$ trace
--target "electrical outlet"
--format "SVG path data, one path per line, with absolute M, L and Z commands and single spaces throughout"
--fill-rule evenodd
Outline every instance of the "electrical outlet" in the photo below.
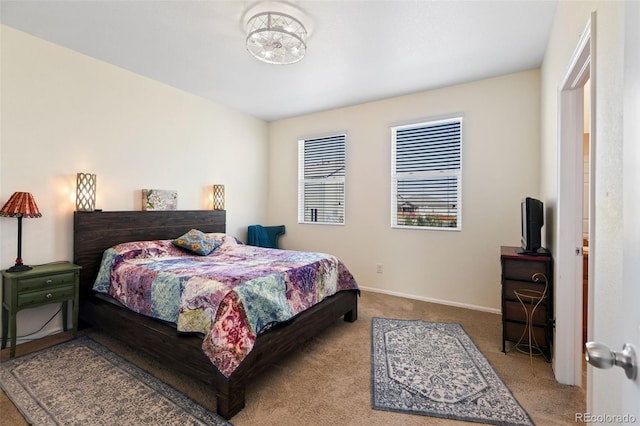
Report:
M 381 274 L 383 273 L 383 265 L 381 264 L 376 264 L 376 273 Z

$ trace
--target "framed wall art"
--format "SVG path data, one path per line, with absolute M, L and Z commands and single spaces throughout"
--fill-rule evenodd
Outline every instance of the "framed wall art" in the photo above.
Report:
M 150 189 L 142 189 L 142 211 L 165 210 L 177 210 L 177 204 L 178 196 L 177 191 Z

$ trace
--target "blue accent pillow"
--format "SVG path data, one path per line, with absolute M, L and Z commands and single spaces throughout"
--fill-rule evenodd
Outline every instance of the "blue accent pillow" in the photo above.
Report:
M 191 229 L 190 231 L 174 240 L 173 244 L 178 247 L 182 248 L 199 255 L 205 256 L 209 254 L 221 244 L 213 238 L 196 229 Z

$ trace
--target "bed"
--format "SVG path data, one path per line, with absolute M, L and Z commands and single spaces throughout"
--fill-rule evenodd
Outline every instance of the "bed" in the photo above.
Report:
M 156 319 L 133 311 L 113 301 L 110 297 L 93 290 L 105 250 L 117 245 L 134 241 L 172 240 L 194 228 L 205 233 L 224 234 L 226 230 L 226 211 L 140 211 L 118 212 L 74 212 L 74 262 L 82 267 L 80 274 L 80 320 L 82 324 L 98 328 L 144 353 L 171 369 L 192 378 L 209 384 L 216 399 L 217 413 L 229 420 L 245 406 L 245 387 L 259 374 L 287 353 L 335 322 L 340 317 L 349 322 L 356 322 L 358 289 L 339 291 L 282 323 L 272 324 L 256 336 L 252 347 L 232 369 L 217 368 L 203 349 L 203 335 L 199 333 L 180 333 L 173 323 Z

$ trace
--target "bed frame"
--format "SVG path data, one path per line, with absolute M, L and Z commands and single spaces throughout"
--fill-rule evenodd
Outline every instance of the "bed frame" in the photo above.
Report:
M 202 337 L 177 333 L 175 326 L 141 315 L 106 300 L 104 295 L 98 295 L 91 290 L 105 249 L 124 242 L 175 238 L 194 228 L 206 232 L 226 232 L 226 211 L 203 210 L 199 211 L 168 211 L 74 212 L 74 262 L 82 267 L 80 274 L 80 318 L 81 324 L 98 328 L 144 353 L 171 369 L 194 379 L 210 384 L 217 399 L 217 413 L 228 420 L 243 409 L 245 404 L 245 389 L 252 379 L 287 353 L 343 316 L 345 321 L 353 322 L 357 320 L 357 291 L 342 291 L 297 316 L 283 325 L 277 326 L 258 336 L 254 348 L 229 378 L 224 377 L 201 350 Z

